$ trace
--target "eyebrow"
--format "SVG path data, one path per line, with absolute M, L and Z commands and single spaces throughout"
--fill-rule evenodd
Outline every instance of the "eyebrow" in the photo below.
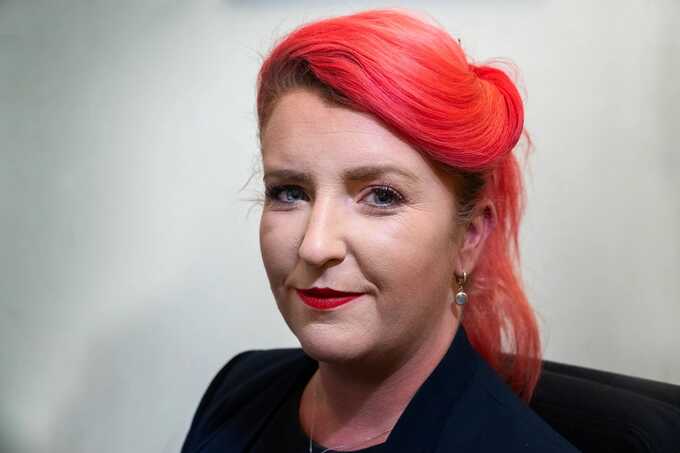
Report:
M 359 181 L 371 179 L 389 174 L 396 174 L 406 178 L 414 182 L 419 182 L 420 180 L 417 176 L 407 171 L 397 167 L 389 165 L 374 165 L 370 166 L 365 166 L 349 169 L 343 172 L 344 179 L 351 181 Z M 310 184 L 313 182 L 311 175 L 307 173 L 295 170 L 287 169 L 280 169 L 264 173 L 263 181 L 272 178 L 279 178 L 301 183 Z

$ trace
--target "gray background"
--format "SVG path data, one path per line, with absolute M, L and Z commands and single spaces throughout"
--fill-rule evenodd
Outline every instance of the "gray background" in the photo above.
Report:
M 498 56 L 511 58 L 520 68 L 527 91 L 527 126 L 537 146 L 527 171 L 528 208 L 522 232 L 523 271 L 529 297 L 540 315 L 547 358 L 680 384 L 680 328 L 680 185 L 677 141 L 680 107 L 680 4 L 676 1 L 551 1 L 547 0 L 378 2 L 174 1 L 0 1 L 0 452 L 177 452 L 199 399 L 212 376 L 234 353 L 246 349 L 297 345 L 276 310 L 261 262 L 257 237 L 259 212 L 248 199 L 261 189 L 256 182 L 240 192 L 256 163 L 254 84 L 259 63 L 276 38 L 304 21 L 375 6 L 404 6 L 430 15 L 461 40 L 465 49 L 476 61 Z

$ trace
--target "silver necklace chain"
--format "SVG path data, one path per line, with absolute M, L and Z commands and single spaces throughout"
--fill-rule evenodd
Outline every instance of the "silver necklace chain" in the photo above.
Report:
M 314 430 L 316 419 L 316 413 L 318 401 L 318 383 L 314 387 L 315 394 L 313 407 L 312 418 L 312 422 L 310 430 L 309 443 L 309 453 L 313 453 L 313 438 Z M 377 438 L 391 431 L 394 427 L 391 427 L 386 430 L 380 433 L 369 438 L 363 440 L 357 443 L 340 445 L 332 448 L 326 448 L 320 453 L 325 453 L 329 451 L 337 451 L 338 449 L 358 446 L 363 444 L 369 441 Z

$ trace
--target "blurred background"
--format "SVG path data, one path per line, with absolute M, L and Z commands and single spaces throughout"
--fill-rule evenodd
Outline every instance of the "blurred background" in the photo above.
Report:
M 523 273 L 529 297 L 540 317 L 547 359 L 680 384 L 680 234 L 680 160 L 676 138 L 680 125 L 680 3 L 674 0 L 560 1 L 549 0 L 367 1 L 22 1 L 0 0 L 0 450 L 4 453 L 65 452 L 178 452 L 201 395 L 218 369 L 234 354 L 245 349 L 298 346 L 276 309 L 261 262 L 258 240 L 259 209 L 247 200 L 261 189 L 257 181 L 241 191 L 257 164 L 255 79 L 259 64 L 276 39 L 303 22 L 373 7 L 405 7 L 433 18 L 455 36 L 475 61 L 504 56 L 518 64 L 526 91 L 527 126 L 536 145 L 526 172 L 528 203 L 522 234 Z

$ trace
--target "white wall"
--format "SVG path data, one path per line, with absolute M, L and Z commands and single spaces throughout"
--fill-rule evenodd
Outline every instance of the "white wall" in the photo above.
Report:
M 4 452 L 177 452 L 199 399 L 212 376 L 227 359 L 240 350 L 297 345 L 276 310 L 261 263 L 257 238 L 259 212 L 246 200 L 258 186 L 239 193 L 256 159 L 254 84 L 260 58 L 278 36 L 305 20 L 377 6 L 410 6 L 408 2 L 307 2 L 261 1 L 185 2 L 128 0 L 112 2 L 0 2 L 0 450 Z M 524 273 L 529 295 L 542 318 L 548 358 L 680 384 L 680 331 L 676 328 L 680 315 L 680 162 L 675 137 L 680 125 L 680 41 L 674 29 L 680 24 L 680 3 L 673 1 L 414 1 L 418 11 L 429 13 L 462 41 L 466 50 L 479 60 L 496 56 L 510 57 L 521 69 L 528 92 L 527 123 L 536 145 L 528 176 L 528 208 L 522 236 Z

